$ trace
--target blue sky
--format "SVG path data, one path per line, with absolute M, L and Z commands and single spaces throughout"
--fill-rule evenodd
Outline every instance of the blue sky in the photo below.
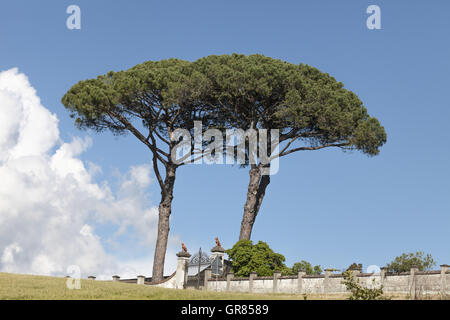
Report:
M 107 133 L 99 135 L 77 131 L 59 99 L 76 82 L 115 70 L 123 70 L 147 60 L 157 60 L 175 57 L 192 61 L 211 54 L 257 53 L 291 62 L 309 64 L 329 73 L 358 95 L 373 116 L 378 118 L 387 131 L 388 139 L 379 156 L 371 158 L 356 152 L 346 153 L 336 150 L 296 153 L 280 159 L 280 172 L 272 178 L 251 238 L 266 241 L 276 251 L 285 255 L 288 265 L 303 259 L 327 267 L 343 268 L 354 262 L 382 266 L 401 253 L 422 250 L 433 255 L 438 264 L 450 263 L 448 236 L 450 225 L 450 170 L 448 166 L 450 157 L 448 122 L 450 118 L 448 95 L 450 68 L 449 18 L 450 3 L 444 0 L 424 1 L 379 1 L 375 0 L 321 1 L 124 1 L 81 0 L 33 1 L 2 1 L 0 8 L 0 71 L 16 67 L 28 76 L 43 105 L 58 117 L 61 139 L 68 141 L 75 136 L 91 136 L 93 144 L 81 157 L 102 167 L 103 173 L 95 179 L 113 181 L 117 171 L 126 172 L 130 166 L 149 163 L 150 153 L 132 137 L 114 137 Z M 228 249 L 237 241 L 248 181 L 248 170 L 230 166 L 204 166 L 185 166 L 177 172 L 171 231 L 191 249 L 214 247 L 214 239 L 217 235 Z M 66 8 L 73 3 L 81 7 L 82 30 L 66 29 Z M 381 6 L 382 30 L 368 30 L 366 8 L 373 4 Z M 127 259 L 144 255 L 152 256 L 152 249 L 130 246 Z M 147 189 L 149 204 L 158 205 L 159 187 L 154 182 Z M 114 226 L 96 225 L 95 230 L 103 240 L 113 231 Z M 123 236 L 122 243 L 132 243 L 131 236 Z M 105 242 L 106 251 L 114 249 Z

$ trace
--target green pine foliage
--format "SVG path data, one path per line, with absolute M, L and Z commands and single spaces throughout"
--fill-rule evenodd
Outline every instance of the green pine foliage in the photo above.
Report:
M 376 118 L 371 117 L 356 94 L 344 88 L 343 84 L 328 74 L 308 65 L 290 63 L 257 54 L 247 56 L 239 54 L 209 56 L 195 61 L 192 66 L 197 74 L 201 74 L 200 86 L 195 91 L 199 93 L 198 98 L 206 105 L 220 111 L 219 118 L 230 127 L 246 129 L 253 128 L 280 129 L 280 141 L 300 141 L 309 146 L 337 146 L 346 150 L 356 149 L 373 156 L 379 154 L 379 149 L 386 141 L 387 137 L 384 129 Z

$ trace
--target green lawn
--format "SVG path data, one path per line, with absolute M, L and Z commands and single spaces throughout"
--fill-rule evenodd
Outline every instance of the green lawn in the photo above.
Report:
M 304 300 L 304 295 L 272 294 L 225 293 L 210 292 L 193 290 L 178 290 L 158 288 L 147 286 L 106 281 L 81 280 L 81 290 L 69 290 L 66 285 L 67 278 L 62 278 L 39 276 L 21 275 L 0 273 L 0 299 L 25 300 L 39 299 L 46 300 L 116 300 L 114 299 L 133 300 L 220 300 L 224 299 L 237 300 L 245 300 L 260 299 L 264 300 L 281 299 L 293 299 Z M 306 297 L 309 299 L 346 299 L 343 295 L 316 295 Z

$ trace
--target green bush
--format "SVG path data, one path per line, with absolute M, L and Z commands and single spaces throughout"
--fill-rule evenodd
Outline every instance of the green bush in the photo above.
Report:
M 423 251 L 419 251 L 415 253 L 404 253 L 400 256 L 396 257 L 392 262 L 387 265 L 387 270 L 390 272 L 408 272 L 413 266 L 418 267 L 419 270 L 422 271 L 431 269 L 435 264 L 435 262 L 430 254 L 424 255 Z
M 231 249 L 225 250 L 232 262 L 232 266 L 235 276 L 240 277 L 247 277 L 251 272 L 255 272 L 260 276 L 272 276 L 275 270 L 280 271 L 284 275 L 291 274 L 291 270 L 284 264 L 285 258 L 282 254 L 276 253 L 269 247 L 267 243 L 260 241 L 255 245 L 251 240 L 240 240 Z
M 363 267 L 362 264 L 360 264 L 352 263 L 346 270 L 346 271 L 351 270 L 362 270 Z
M 388 300 L 389 298 L 383 296 L 383 287 L 370 289 L 371 288 L 366 288 L 360 285 L 358 280 L 354 278 L 352 270 L 348 270 L 343 273 L 344 279 L 342 282 L 351 293 L 349 300 Z
M 293 275 L 298 274 L 298 272 L 304 272 L 308 275 L 315 275 L 320 274 L 323 272 L 320 265 L 317 265 L 313 267 L 312 264 L 304 260 L 301 261 L 294 264 L 292 268 L 291 269 Z

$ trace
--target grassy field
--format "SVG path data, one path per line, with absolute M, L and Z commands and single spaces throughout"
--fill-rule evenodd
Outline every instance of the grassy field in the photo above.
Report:
M 176 290 L 159 288 L 107 281 L 103 281 L 81 280 L 81 290 L 69 290 L 66 286 L 67 278 L 61 278 L 0 273 L 0 299 L 5 300 L 112 300 L 225 300 L 251 300 L 255 299 L 270 300 L 277 299 L 304 300 L 304 295 L 272 294 L 226 293 L 222 293 L 191 290 Z M 346 295 L 308 295 L 306 299 L 335 299 L 345 299 Z

